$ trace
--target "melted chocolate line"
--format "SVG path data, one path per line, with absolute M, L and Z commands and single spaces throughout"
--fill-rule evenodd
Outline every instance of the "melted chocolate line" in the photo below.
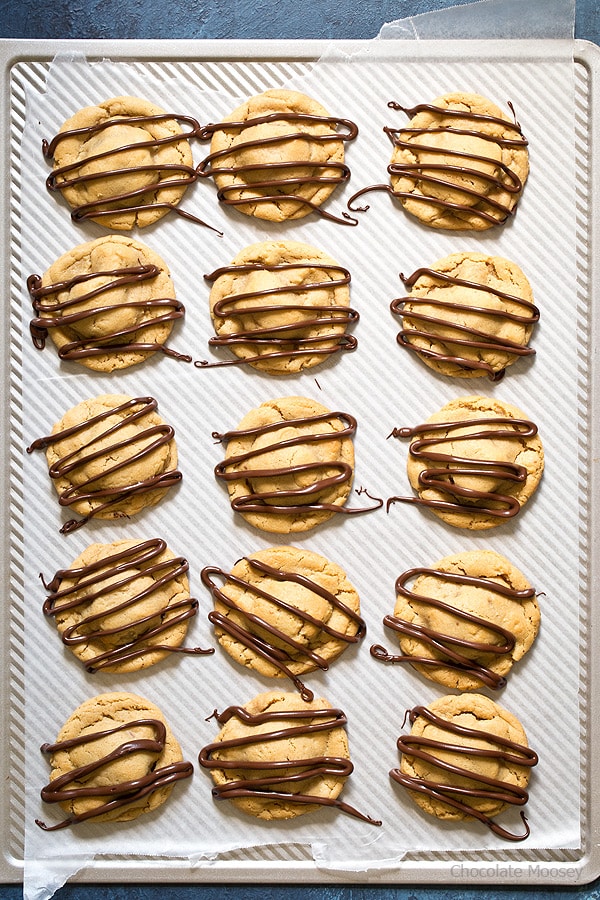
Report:
M 135 147 L 153 147 L 184 140 L 201 135 L 202 128 L 197 120 L 189 116 L 167 113 L 153 115 L 129 116 L 115 116 L 91 126 L 61 131 L 50 142 L 42 140 L 42 153 L 47 158 L 52 159 L 59 143 L 65 139 L 85 135 L 90 136 L 116 125 L 126 125 L 173 120 L 191 125 L 191 130 L 187 132 L 182 132 L 131 145 Z M 123 147 L 112 150 L 113 154 L 127 148 Z
M 145 445 L 142 449 L 83 483 L 65 488 L 59 496 L 59 506 L 69 506 L 81 500 L 97 501 L 106 498 L 81 519 L 68 521 L 61 527 L 61 533 L 69 533 L 79 528 L 95 515 L 135 494 L 144 493 L 158 489 L 168 489 L 181 481 L 183 475 L 177 470 L 172 470 L 120 487 L 90 487 L 98 480 L 126 468 L 171 440 L 175 434 L 172 427 L 163 423 L 146 428 L 135 436 L 112 444 L 108 448 L 93 450 L 97 437 L 83 442 L 80 448 L 59 459 L 49 467 L 50 478 L 55 480 L 72 472 L 99 458 L 107 457 L 116 450 L 121 450 L 155 435 L 159 437 Z M 131 399 L 118 406 L 68 428 L 35 440 L 27 449 L 28 453 L 44 448 L 63 439 L 80 433 L 114 415 L 128 410 L 132 410 L 103 432 L 99 437 L 103 440 L 157 408 L 157 401 L 150 396 Z M 140 410 L 134 411 L 135 406 L 141 406 Z
M 366 631 L 364 620 L 329 591 L 307 577 L 297 573 L 277 569 L 257 560 L 245 557 L 250 567 L 278 581 L 298 584 L 326 600 L 330 606 L 346 615 L 349 622 L 356 623 L 357 629 L 356 634 L 348 634 L 335 629 L 328 624 L 256 585 L 213 566 L 204 568 L 201 574 L 202 582 L 210 591 L 214 599 L 239 614 L 248 625 L 234 623 L 225 615 L 215 610 L 208 615 L 209 620 L 277 668 L 297 686 L 303 699 L 310 702 L 315 696 L 286 664 L 296 661 L 291 653 L 296 652 L 324 671 L 330 668 L 326 660 L 308 646 L 300 643 L 261 617 L 238 606 L 235 601 L 218 588 L 211 579 L 211 575 L 217 575 L 251 593 L 268 601 L 277 609 L 282 609 L 296 617 L 302 623 L 309 623 L 318 628 L 320 632 L 347 643 L 357 643 L 364 635 Z M 250 630 L 250 626 L 256 626 L 284 644 L 285 650 L 277 647 L 266 638 L 261 637 Z
M 84 797 L 108 798 L 97 806 L 79 814 L 72 814 L 54 826 L 49 826 L 37 819 L 38 826 L 47 831 L 58 830 L 134 803 L 157 790 L 193 774 L 192 763 L 182 761 L 150 771 L 145 776 L 115 784 L 96 786 L 84 784 L 87 778 L 114 761 L 139 752 L 157 754 L 163 753 L 167 730 L 160 720 L 141 718 L 135 721 L 123 723 L 103 732 L 94 732 L 54 744 L 44 744 L 41 748 L 42 752 L 51 754 L 81 746 L 125 730 L 129 731 L 137 727 L 150 727 L 154 731 L 155 739 L 129 739 L 104 756 L 84 766 L 77 767 L 50 782 L 41 791 L 42 801 L 49 803 L 58 803 Z
M 485 113 L 477 113 L 449 108 L 438 107 L 432 104 L 419 104 L 413 107 L 406 107 L 395 101 L 389 101 L 387 107 L 399 111 L 403 111 L 409 118 L 413 118 L 418 112 L 425 111 L 431 112 L 442 115 L 446 117 L 467 119 L 489 123 L 495 123 L 501 126 L 518 132 L 520 139 L 515 143 L 527 145 L 527 140 L 523 137 L 519 123 L 515 120 L 514 122 L 500 117 L 495 117 Z M 507 103 L 514 116 L 514 108 L 511 102 Z M 478 137 L 481 132 L 477 132 Z
M 424 706 L 417 706 L 408 712 L 411 724 L 419 717 L 423 717 L 440 729 L 455 735 L 470 737 L 479 742 L 484 739 L 495 746 L 487 748 L 459 745 L 439 740 L 434 740 L 412 734 L 399 737 L 397 743 L 399 751 L 409 757 L 424 760 L 439 769 L 466 778 L 480 786 L 461 786 L 408 775 L 397 769 L 390 770 L 391 778 L 408 789 L 427 795 L 480 820 L 495 833 L 508 840 L 517 841 L 525 839 L 530 833 L 523 813 L 521 817 L 526 827 L 526 834 L 516 835 L 497 824 L 494 820 L 462 800 L 458 796 L 493 799 L 512 805 L 524 805 L 528 799 L 527 790 L 501 780 L 488 777 L 439 757 L 425 749 L 456 753 L 465 756 L 499 760 L 519 766 L 532 767 L 538 763 L 538 755 L 530 748 L 484 730 L 465 727 L 440 717 Z
M 304 781 L 310 778 L 331 776 L 346 777 L 352 773 L 354 767 L 350 760 L 337 757 L 315 757 L 297 760 L 281 759 L 273 761 L 222 760 L 211 758 L 213 753 L 225 749 L 244 747 L 267 741 L 285 740 L 343 726 L 348 722 L 345 715 L 340 709 L 269 711 L 254 716 L 240 707 L 230 707 L 220 714 L 215 711 L 214 715 L 221 724 L 235 717 L 249 725 L 292 720 L 307 720 L 306 724 L 295 726 L 286 725 L 282 728 L 255 736 L 250 734 L 234 739 L 215 742 L 204 747 L 200 752 L 198 759 L 201 766 L 205 768 L 263 771 L 269 774 L 262 778 L 250 779 L 239 778 L 213 788 L 212 795 L 217 801 L 242 797 L 254 797 L 272 801 L 310 805 L 315 804 L 337 808 L 352 816 L 375 825 L 381 825 L 381 821 L 375 820 L 337 799 L 316 797 L 309 794 L 288 792 L 272 789 L 281 785 Z M 286 774 L 277 774 L 282 768 Z
M 526 468 L 515 463 L 461 457 L 430 450 L 430 446 L 450 442 L 507 438 L 519 440 L 537 435 L 537 428 L 531 421 L 498 416 L 494 417 L 482 417 L 469 421 L 428 423 L 412 428 L 393 429 L 390 436 L 405 438 L 424 433 L 444 431 L 451 432 L 442 436 L 415 440 L 410 445 L 409 452 L 413 457 L 447 464 L 446 468 L 425 468 L 419 473 L 418 484 L 424 488 L 433 488 L 451 498 L 488 502 L 487 506 L 474 506 L 450 500 L 430 499 L 418 496 L 408 497 L 393 496 L 387 500 L 387 511 L 394 502 L 408 502 L 444 510 L 469 514 L 474 513 L 506 518 L 514 517 L 520 510 L 520 503 L 516 498 L 508 495 L 464 487 L 454 482 L 455 476 L 484 477 L 495 476 L 503 480 L 521 484 L 525 482 L 528 474 Z M 470 427 L 474 424 L 483 425 L 489 424 L 512 425 L 515 430 L 482 430 L 476 433 L 450 434 L 453 430 Z

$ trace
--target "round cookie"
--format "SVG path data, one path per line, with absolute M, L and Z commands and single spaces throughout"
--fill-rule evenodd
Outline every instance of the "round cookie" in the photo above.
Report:
M 216 476 L 226 481 L 233 510 L 241 513 L 248 523 L 264 531 L 285 534 L 306 531 L 326 521 L 336 512 L 344 511 L 344 505 L 350 493 L 354 463 L 354 451 L 352 438 L 357 422 L 346 414 L 331 411 L 317 402 L 304 397 L 290 396 L 271 400 L 250 411 L 240 422 L 236 431 L 212 436 L 227 441 L 226 458 L 215 470 Z
M 356 339 L 345 333 L 348 324 L 358 320 L 358 314 L 350 308 L 350 273 L 324 252 L 314 247 L 295 241 L 267 241 L 250 245 L 236 255 L 230 264 L 205 277 L 213 283 L 209 300 L 212 319 L 216 334 L 208 344 L 229 348 L 239 359 L 268 374 L 292 374 L 319 364 L 330 355 L 342 350 L 356 349 Z
M 27 448 L 28 452 L 45 447 L 50 475 L 62 506 L 71 508 L 83 518 L 64 523 L 61 532 L 73 531 L 91 518 L 114 519 L 135 515 L 145 508 L 159 503 L 169 488 L 181 481 L 181 473 L 177 471 L 177 452 L 173 428 L 165 423 L 157 413 L 157 401 L 151 397 L 132 398 L 126 395 L 107 394 L 85 400 L 66 412 L 60 421 L 55 424 L 50 435 L 36 440 Z
M 47 183 L 50 189 L 60 191 L 73 210 L 73 217 L 78 220 L 88 218 L 110 229 L 120 231 L 153 224 L 179 203 L 188 185 L 196 179 L 191 149 L 176 116 L 170 117 L 163 109 L 144 99 L 128 96 L 109 98 L 95 106 L 84 107 L 64 122 L 55 138 L 45 148 L 45 154 L 53 159 L 54 170 Z
M 493 832 L 508 840 L 523 840 L 530 834 L 524 814 L 520 813 L 526 833 L 516 834 L 495 822 L 494 818 L 512 805 L 524 806 L 528 799 L 528 787 L 531 768 L 537 764 L 537 754 L 529 749 L 525 731 L 517 718 L 484 695 L 471 693 L 441 697 L 425 707 L 418 706 L 408 712 L 412 727 L 410 735 L 398 738 L 398 748 L 402 755 L 400 767 L 389 772 L 393 780 L 407 788 L 413 801 L 427 813 L 445 821 L 465 821 L 475 818 L 487 825 Z
M 544 462 L 543 447 L 535 426 L 517 407 L 494 398 L 476 395 L 455 398 L 416 428 L 394 429 L 393 436 L 416 438 L 411 442 L 407 463 L 407 474 L 418 498 L 391 497 L 387 506 L 396 501 L 415 502 L 425 506 L 446 523 L 458 528 L 481 530 L 496 527 L 517 515 L 536 490 L 543 472 Z
M 288 677 L 295 683 L 304 698 L 312 701 L 313 695 L 300 680 L 299 676 L 317 669 L 325 669 L 352 643 L 357 643 L 364 635 L 366 628 L 360 616 L 360 602 L 358 594 L 342 568 L 319 554 L 289 546 L 275 546 L 240 559 L 228 574 L 217 567 L 206 567 L 202 572 L 202 581 L 214 595 L 214 611 L 209 614 L 221 646 L 237 662 L 268 677 Z M 226 579 L 222 587 L 216 586 L 213 576 Z
M 54 744 L 44 744 L 41 749 L 50 756 L 51 780 L 41 793 L 42 799 L 49 803 L 59 803 L 68 816 L 56 825 L 50 827 L 37 819 L 37 824 L 46 830 L 56 830 L 92 818 L 96 822 L 125 822 L 155 810 L 167 800 L 176 781 L 191 777 L 193 770 L 192 764 L 183 760 L 181 749 L 159 708 L 148 700 L 128 692 L 113 692 L 99 695 L 84 702 L 77 708 L 62 727 Z
M 175 556 L 162 539 L 152 539 L 147 541 L 123 540 L 108 544 L 92 543 L 75 559 L 69 568 L 58 571 L 47 587 L 50 592 L 43 606 L 44 615 L 53 617 L 63 642 L 89 672 L 128 673 L 153 666 L 173 652 L 200 654 L 214 652 L 182 647 L 190 619 L 197 614 L 198 602 L 190 597 L 187 559 Z
M 403 109 L 410 117 L 409 125 L 394 132 L 394 149 L 389 168 L 392 190 L 407 211 L 428 227 L 452 230 L 485 230 L 505 222 L 513 213 L 522 193 L 529 171 L 528 148 L 519 126 L 494 103 L 478 94 L 456 92 L 440 96 L 428 104 L 421 104 L 409 110 L 394 103 L 394 108 Z
M 35 346 L 43 350 L 48 333 L 57 348 L 60 358 L 77 362 L 97 372 L 110 372 L 140 363 L 159 349 L 168 355 L 181 356 L 164 347 L 176 319 L 183 317 L 185 307 L 175 299 L 175 291 L 168 267 L 158 254 L 142 243 L 122 235 L 108 235 L 75 247 L 56 260 L 42 276 L 30 276 L 28 286 L 36 315 L 29 325 Z
M 397 337 L 399 345 L 413 350 L 428 367 L 445 376 L 468 378 L 487 376 L 496 381 L 503 377 L 506 368 L 523 356 L 533 355 L 535 351 L 528 346 L 534 325 L 539 319 L 539 312 L 533 302 L 533 293 L 528 279 L 516 264 L 504 258 L 471 252 L 458 252 L 439 260 L 430 268 L 419 269 L 407 278 L 401 276 L 406 286 L 411 289 L 408 296 L 394 300 L 391 305 L 392 311 L 402 316 L 402 330 Z
M 446 687 L 463 691 L 480 689 L 484 685 L 494 688 L 503 687 L 514 662 L 522 658 L 532 645 L 539 630 L 540 612 L 535 592 L 523 574 L 506 558 L 493 550 L 471 550 L 445 557 L 430 568 L 407 570 L 396 582 L 397 597 L 393 617 L 386 617 L 383 622 L 398 634 L 403 657 L 382 656 L 392 661 L 406 661 L 425 677 Z
M 222 727 L 215 741 L 201 749 L 199 756 L 200 766 L 209 769 L 215 784 L 212 795 L 219 800 L 229 799 L 241 812 L 267 821 L 291 819 L 315 811 L 321 806 L 334 807 L 370 823 L 381 824 L 337 799 L 352 768 L 345 728 L 346 716 L 322 698 L 307 702 L 294 693 L 266 692 L 257 696 L 243 707 L 230 707 L 220 714 L 215 711 L 214 716 Z
M 354 139 L 358 131 L 354 123 L 332 117 L 320 103 L 302 93 L 286 90 L 270 90 L 250 98 L 224 118 L 220 124 L 207 126 L 203 131 L 206 136 L 212 135 L 210 154 L 199 168 L 199 175 L 212 175 L 219 190 L 219 199 L 226 204 L 234 206 L 243 214 L 275 222 L 302 218 L 314 211 L 321 212 L 320 208 L 339 184 L 349 178 L 350 173 L 344 162 L 344 141 Z M 347 133 L 336 131 L 339 124 L 347 128 Z

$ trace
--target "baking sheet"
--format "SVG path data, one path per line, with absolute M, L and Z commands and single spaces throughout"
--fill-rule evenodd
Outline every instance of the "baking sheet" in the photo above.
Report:
M 589 417 L 593 400 L 589 335 L 593 245 L 590 175 L 590 63 L 572 65 L 570 44 L 468 45 L 469 55 L 456 44 L 402 48 L 366 43 L 297 49 L 266 43 L 250 61 L 237 45 L 195 46 L 184 60 L 154 46 L 151 60 L 130 44 L 61 55 L 13 61 L 10 74 L 11 168 L 16 176 L 11 199 L 11 355 L 11 547 L 6 549 L 13 587 L 6 700 L 11 718 L 13 788 L 7 821 L 13 868 L 25 860 L 26 885 L 33 890 L 61 858 L 57 881 L 84 865 L 90 879 L 109 871 L 146 877 L 155 863 L 145 857 L 148 847 L 161 847 L 161 876 L 204 880 L 297 877 L 308 870 L 315 879 L 388 880 L 446 878 L 530 881 L 581 880 L 593 864 L 588 780 L 592 750 L 586 688 L 592 673 L 586 653 L 591 597 Z M 205 719 L 213 709 L 244 701 L 275 684 L 236 668 L 219 649 L 212 659 L 175 659 L 135 677 L 86 676 L 65 652 L 41 614 L 40 570 L 50 576 L 93 541 L 159 535 L 190 560 L 192 589 L 202 607 L 188 638 L 195 643 L 214 642 L 204 614 L 211 607 L 198 580 L 203 564 L 231 565 L 240 555 L 287 540 L 260 533 L 233 518 L 224 492 L 211 475 L 222 454 L 210 433 L 234 427 L 246 411 L 271 397 L 301 393 L 358 417 L 356 484 L 379 496 L 409 492 L 405 471 L 406 447 L 384 439 L 395 425 L 417 424 L 451 398 L 476 391 L 520 405 L 539 426 L 547 461 L 542 488 L 516 522 L 480 536 L 457 532 L 417 508 L 397 506 L 353 520 L 340 519 L 293 542 L 339 561 L 359 590 L 369 635 L 357 651 L 349 650 L 328 673 L 308 676 L 307 684 L 347 712 L 354 771 L 343 798 L 385 821 L 381 830 L 329 813 L 268 829 L 212 802 L 208 775 L 200 770 L 153 820 L 109 831 L 98 825 L 48 836 L 32 825 L 48 766 L 38 750 L 83 698 L 121 687 L 149 697 L 161 706 L 191 760 L 216 732 Z M 390 148 L 381 127 L 395 123 L 388 99 L 410 105 L 458 88 L 483 93 L 503 107 L 512 100 L 531 149 L 532 174 L 513 223 L 499 231 L 477 235 L 440 234 L 420 226 L 384 196 L 375 196 L 355 229 L 314 218 L 276 228 L 218 208 L 212 184 L 195 184 L 182 205 L 222 228 L 223 238 L 175 216 L 135 235 L 166 259 L 188 314 L 171 345 L 205 359 L 210 328 L 203 274 L 227 262 L 247 243 L 283 237 L 318 245 L 352 271 L 352 303 L 360 312 L 358 351 L 297 377 L 274 379 L 238 367 L 201 371 L 162 359 L 108 378 L 82 373 L 75 366 L 59 364 L 51 348 L 39 355 L 28 342 L 29 301 L 24 286 L 28 273 L 42 271 L 68 248 L 106 232 L 97 225 L 73 225 L 66 207 L 42 189 L 47 169 L 38 148 L 76 108 L 119 93 L 137 94 L 203 121 L 216 121 L 252 93 L 281 85 L 304 91 L 360 125 L 360 138 L 347 151 L 353 181 L 329 200 L 327 209 L 340 212 L 353 189 L 384 180 Z M 411 565 L 426 565 L 451 552 L 488 546 L 510 557 L 543 593 L 541 636 L 497 700 L 520 717 L 541 760 L 532 780 L 528 814 L 533 836 L 515 849 L 476 827 L 442 828 L 391 787 L 387 773 L 398 762 L 395 747 L 405 709 L 444 692 L 409 669 L 382 667 L 367 654 L 371 642 L 393 643 L 380 621 L 393 607 L 394 577 Z M 389 301 L 402 292 L 399 275 L 460 249 L 505 255 L 521 265 L 531 281 L 543 319 L 534 340 L 536 362 L 516 365 L 500 384 L 446 382 L 397 349 Z M 67 538 L 57 534 L 61 520 L 41 455 L 25 458 L 24 447 L 80 399 L 110 391 L 157 396 L 161 414 L 175 426 L 184 481 L 176 495 L 126 525 L 94 522 Z M 383 698 L 374 718 L 371 691 Z

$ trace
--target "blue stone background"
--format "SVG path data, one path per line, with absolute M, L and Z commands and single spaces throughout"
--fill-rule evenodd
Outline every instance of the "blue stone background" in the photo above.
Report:
M 384 22 L 464 3 L 471 0 L 135 0 L 54 0 L 44 3 L 39 0 L 0 0 L 0 38 L 43 39 L 205 39 L 237 38 L 248 39 L 363 39 L 375 37 Z M 227 900 L 600 900 L 600 883 L 599 879 L 592 884 L 569 888 L 558 885 L 539 887 L 488 886 L 480 888 L 448 885 L 434 887 L 422 886 L 274 885 L 106 885 L 66 885 L 55 894 L 56 900 Z M 600 0 L 576 0 L 575 37 L 600 44 Z M 0 900 L 19 900 L 22 895 L 21 885 L 0 885 Z

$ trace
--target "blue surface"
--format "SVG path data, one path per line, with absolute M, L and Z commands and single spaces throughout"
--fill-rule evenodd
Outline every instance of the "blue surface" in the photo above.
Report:
M 113 39 L 117 38 L 206 39 L 232 38 L 357 39 L 375 37 L 384 22 L 463 3 L 471 0 L 316 0 L 300 3 L 295 0 L 134 0 L 54 0 L 52 4 L 34 0 L 0 0 L 0 37 L 32 39 L 85 38 Z M 58 900 L 227 900 L 389 900 L 556 900 L 600 900 L 600 879 L 590 885 L 567 889 L 557 885 L 529 888 L 499 887 L 466 888 L 462 886 L 427 887 L 332 886 L 293 885 L 257 886 L 109 885 L 105 886 L 67 885 L 53 896 Z M 600 44 L 600 0 L 577 0 L 574 37 Z M 0 900 L 17 900 L 22 897 L 21 885 L 0 886 Z

